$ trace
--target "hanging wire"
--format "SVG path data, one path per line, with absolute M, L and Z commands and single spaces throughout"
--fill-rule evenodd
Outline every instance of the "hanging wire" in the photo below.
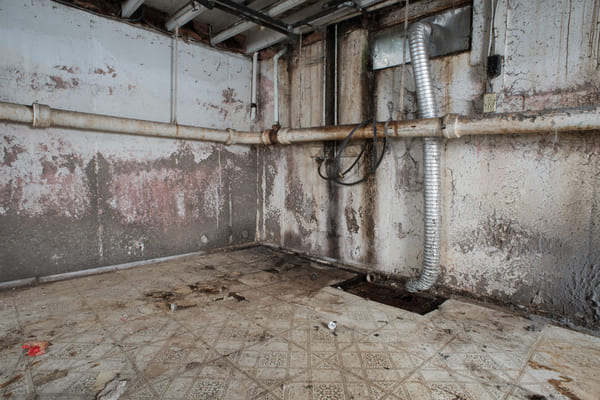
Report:
M 401 80 L 400 93 L 399 108 L 397 116 L 398 121 L 404 119 L 404 98 L 405 76 L 405 71 L 407 67 L 406 62 L 406 53 L 408 42 L 407 38 L 408 30 L 408 16 L 409 0 L 406 0 L 404 10 L 404 31 L 405 43 L 403 47 L 402 63 Z
M 375 174 L 382 161 L 386 151 L 388 143 L 388 125 L 389 119 L 384 126 L 384 134 L 383 147 L 380 155 L 378 157 L 378 142 L 376 125 L 376 121 L 372 120 L 367 120 L 355 126 L 341 144 L 333 159 L 317 158 L 318 168 L 318 173 L 321 178 L 325 180 L 332 181 L 340 185 L 347 186 L 351 186 L 359 184 L 367 180 L 370 176 Z M 344 152 L 356 131 L 370 123 L 373 123 L 373 162 L 372 166 L 369 170 L 362 178 L 349 182 L 345 180 L 348 174 L 357 166 L 359 162 L 364 156 L 369 142 L 367 141 L 362 145 L 361 150 L 352 163 L 348 168 L 342 170 L 341 160 Z M 321 168 L 324 162 L 332 169 L 327 171 L 327 175 L 323 174 Z

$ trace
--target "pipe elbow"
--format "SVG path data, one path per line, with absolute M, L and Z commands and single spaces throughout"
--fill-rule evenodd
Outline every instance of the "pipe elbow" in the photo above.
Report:
M 413 37 L 415 38 L 419 37 L 425 39 L 430 36 L 432 32 L 432 28 L 431 24 L 423 22 L 417 22 L 412 24 L 408 30 L 408 34 L 409 38 Z

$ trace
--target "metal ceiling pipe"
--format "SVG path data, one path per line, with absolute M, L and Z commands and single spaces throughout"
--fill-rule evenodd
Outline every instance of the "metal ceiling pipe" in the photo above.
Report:
M 39 128 L 57 127 L 122 134 L 126 134 L 177 139 L 204 141 L 229 144 L 262 144 L 261 136 L 255 132 L 239 131 L 231 129 L 223 130 L 140 120 L 87 113 L 76 112 L 50 108 L 49 106 L 35 103 L 31 106 L 0 102 L 0 120 L 30 124 L 34 127 Z
M 424 226 L 424 263 L 421 275 L 418 280 L 412 279 L 407 282 L 405 287 L 407 291 L 412 292 L 427 290 L 436 282 L 440 267 L 441 187 L 440 165 L 441 145 L 439 139 L 429 137 L 424 139 Z M 418 113 L 419 118 L 433 118 L 437 117 L 428 51 L 428 46 L 432 30 L 431 25 L 425 23 L 417 22 L 410 27 L 408 34 L 409 45 L 416 86 Z
M 211 44 L 215 45 L 244 32 L 257 25 L 252 22 L 243 20 L 221 31 L 211 38 Z M 278 2 L 272 7 L 266 11 L 265 15 L 272 17 L 276 17 L 293 8 L 305 2 L 305 0 L 288 0 L 286 1 Z
M 274 70 L 273 71 L 274 93 L 274 116 L 273 114 L 274 121 L 274 125 L 279 126 L 279 113 L 278 96 L 279 98 L 278 89 L 278 62 L 280 57 L 285 53 L 287 49 L 285 47 L 278 52 L 277 52 L 273 58 L 274 65 L 273 66 Z

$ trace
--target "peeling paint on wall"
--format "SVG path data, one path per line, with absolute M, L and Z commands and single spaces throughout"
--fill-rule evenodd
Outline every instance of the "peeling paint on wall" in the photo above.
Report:
M 0 281 L 53 274 L 216 248 L 250 242 L 255 239 L 256 211 L 247 205 L 257 203 L 257 153 L 254 147 L 225 146 L 203 143 L 58 129 L 33 129 L 24 125 L 0 123 Z M 4 2 L 0 16 L 0 47 L 0 100 L 28 104 L 38 101 L 57 108 L 160 121 L 169 121 L 171 39 L 163 35 L 47 1 L 25 2 Z M 248 129 L 251 63 L 247 57 L 219 52 L 204 46 L 181 43 L 178 64 L 178 121 L 185 124 Z
M 0 15 L 0 52 L 3 56 L 0 60 L 0 100 L 29 105 L 35 101 L 56 108 L 164 122 L 170 122 L 171 76 L 171 51 L 172 41 L 169 36 L 58 4 L 50 1 L 37 1 L 24 7 L 24 1 L 12 1 L 4 3 Z M 247 130 L 249 125 L 251 68 L 251 59 L 240 55 L 221 52 L 204 45 L 180 42 L 178 46 L 177 121 L 182 124 L 211 127 L 242 129 Z M 233 96 L 229 101 L 220 97 L 224 91 L 230 91 Z
M 0 142 L 3 154 L 9 154 L 0 164 L 0 253 L 4 255 L 0 268 L 3 280 L 10 280 L 190 252 L 252 241 L 256 214 L 247 204 L 256 204 L 256 152 L 249 151 L 233 152 L 222 146 L 195 142 L 189 143 L 160 139 L 118 136 L 115 142 L 107 142 L 102 134 L 53 129 L 45 131 L 9 124 L 0 124 L 4 136 Z M 209 150 L 210 156 L 197 158 Z
M 442 158 L 443 186 L 442 269 L 439 283 L 445 287 L 507 302 L 530 306 L 596 329 L 600 324 L 600 242 L 600 218 L 598 193 L 600 164 L 598 136 L 593 134 L 559 134 L 548 132 L 530 136 L 468 137 L 446 142 Z M 271 211 L 261 234 L 262 239 L 318 256 L 328 257 L 381 272 L 405 277 L 419 275 L 423 260 L 423 236 L 422 149 L 420 140 L 392 140 L 390 149 L 377 173 L 376 179 L 358 188 L 337 187 L 338 197 L 328 195 L 327 183 L 317 177 L 314 149 L 299 146 L 269 149 L 263 167 L 266 193 L 264 210 Z M 499 93 L 499 112 L 599 104 L 597 49 L 586 44 L 597 39 L 598 1 L 561 1 L 554 7 L 547 7 L 543 1 L 524 2 L 511 0 L 500 2 L 496 20 L 496 47 L 505 58 L 504 74 L 492 82 L 492 90 Z M 436 101 L 442 113 L 476 114 L 482 111 L 482 97 L 486 87 L 484 61 L 486 44 L 484 7 L 475 3 L 473 49 L 480 49 L 475 53 L 463 53 L 431 60 Z M 403 109 L 406 118 L 416 118 L 413 71 L 406 69 L 403 105 L 399 104 L 402 67 L 376 71 L 374 94 L 377 120 L 388 120 L 388 101 L 394 102 L 394 114 Z M 349 57 L 341 60 L 340 87 L 346 90 L 341 100 L 341 122 L 358 122 L 368 105 L 347 102 L 360 97 L 361 87 L 359 76 L 364 73 Z M 289 202 L 299 206 L 306 204 L 317 210 L 317 229 L 296 216 L 297 207 L 285 207 L 280 215 L 274 212 Z M 303 98 L 292 95 L 290 107 L 315 114 L 321 107 L 320 98 Z M 363 47 L 362 36 L 340 33 L 341 55 Z M 289 67 L 291 91 L 297 90 L 301 69 L 307 77 L 306 67 L 293 58 Z M 303 188 L 304 195 L 292 199 L 280 186 L 295 185 Z M 311 87 L 321 87 L 321 76 L 314 76 Z M 300 239 L 294 238 L 302 232 L 310 233 Z M 547 25 L 536 23 L 543 18 Z

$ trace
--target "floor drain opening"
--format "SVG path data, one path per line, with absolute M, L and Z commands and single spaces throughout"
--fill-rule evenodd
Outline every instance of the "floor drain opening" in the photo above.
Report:
M 340 288 L 349 293 L 374 301 L 423 315 L 437 309 L 447 298 L 426 293 L 411 293 L 404 290 L 403 286 L 393 287 L 367 282 L 364 275 L 333 285 L 333 287 Z

